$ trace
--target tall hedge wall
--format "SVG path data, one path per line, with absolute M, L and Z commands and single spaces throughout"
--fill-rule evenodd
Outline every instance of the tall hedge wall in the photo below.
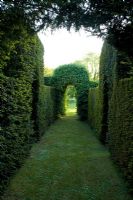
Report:
M 133 173 L 133 142 L 132 144 L 133 136 L 133 87 L 132 68 L 133 59 L 128 57 L 124 52 L 119 52 L 105 42 L 102 51 L 100 65 L 100 82 L 98 88 L 89 90 L 89 100 L 88 117 L 90 125 L 96 130 L 96 133 L 102 142 L 107 143 L 109 147 L 112 154 L 112 157 L 121 168 L 125 176 L 128 180 L 132 187 Z
M 38 122 L 38 126 L 39 130 L 38 131 L 40 135 L 39 136 L 43 135 L 47 127 L 48 126 L 57 118 L 56 97 L 56 92 L 55 88 L 54 88 L 47 86 L 43 86 L 43 84 L 40 88 L 39 98 L 38 107 L 38 119 L 37 117 Z
M 15 78 L 11 78 L 3 76 L 1 76 L 0 83 L 0 87 L 1 91 L 0 96 L 0 102 L 1 106 L 0 115 L 0 153 L 1 151 L 0 158 L 0 178 L 1 182 L 0 189 L 1 192 L 8 178 L 14 171 L 17 167 L 19 167 L 23 159 L 28 151 L 30 146 L 31 140 L 30 140 L 33 134 L 33 128 L 31 119 L 32 105 L 32 88 L 30 83 L 29 83 L 24 79 Z
M 99 79 L 100 77 L 99 86 L 99 100 L 101 105 L 101 127 L 99 130 L 99 135 L 100 139 L 104 144 L 107 143 L 108 137 L 108 117 L 109 103 L 112 93 L 114 81 L 116 74 L 116 67 L 117 51 L 110 45 L 109 45 L 106 40 L 103 46 L 102 51 L 100 58 L 100 70 Z
M 94 127 L 96 130 L 97 135 L 102 143 L 107 143 L 108 137 L 108 116 L 109 104 L 109 100 L 110 100 L 113 88 L 115 74 L 116 70 L 116 66 L 117 52 L 114 48 L 105 41 L 105 42 L 103 46 L 102 51 L 100 58 L 100 72 L 99 76 L 100 80 L 99 81 L 99 85 L 97 89 L 93 89 L 89 90 L 89 99 L 88 118 L 90 123 L 92 127 Z M 93 111 L 92 109 L 93 107 Z M 95 115 L 94 113 L 95 111 Z
M 97 129 L 97 135 L 98 133 L 100 139 L 103 143 L 107 143 L 108 141 L 108 124 L 109 118 L 108 120 L 109 112 L 109 104 L 112 94 L 114 86 L 121 79 L 130 77 L 132 75 L 133 61 L 133 60 L 128 57 L 124 52 L 119 52 L 106 41 L 105 41 L 103 46 L 102 51 L 100 58 L 100 70 L 99 79 L 100 77 L 99 86 L 99 98 L 96 93 L 96 97 L 100 103 L 101 114 L 99 115 L 100 117 L 99 121 L 100 121 L 99 125 L 100 123 L 99 129 Z M 89 112 L 89 119 L 92 118 L 91 115 L 91 110 Z M 92 127 L 93 125 L 93 120 L 96 121 L 94 120 L 96 119 L 92 119 Z M 89 105 L 89 109 L 91 109 L 91 104 Z M 91 98 L 91 94 L 90 97 L 88 98 Z
M 97 88 L 93 88 L 89 89 L 88 104 L 88 119 L 90 124 L 92 128 L 94 128 L 98 138 L 101 139 L 99 138 L 99 134 L 101 131 L 102 117 L 101 112 L 102 114 L 102 105 L 100 99 L 100 92 L 98 86 Z
M 131 186 L 133 186 L 133 78 L 125 78 L 127 79 L 120 80 L 118 84 L 115 86 L 112 97 L 110 102 L 109 115 L 109 145 L 112 155 L 113 158 L 118 164 L 121 168 L 123 170 L 124 174 L 129 181 Z M 133 189 L 132 187 L 132 191 L 133 193 Z
M 1 194 L 9 178 L 14 172 L 16 168 L 20 166 L 28 152 L 32 143 L 38 139 L 44 132 L 46 128 L 54 119 L 55 114 L 54 105 L 54 89 L 44 86 L 43 69 L 43 48 L 41 43 L 36 35 L 27 31 L 26 27 L 21 24 L 18 24 L 7 31 L 8 27 L 5 27 L 6 29 L 5 33 L 3 28 L 0 32 L 1 53 L 0 64 L 0 178 L 1 182 L 0 187 L 0 192 Z

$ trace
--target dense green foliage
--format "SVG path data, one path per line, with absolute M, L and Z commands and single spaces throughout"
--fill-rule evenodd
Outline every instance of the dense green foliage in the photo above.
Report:
M 131 78 L 129 79 L 124 79 L 119 81 L 118 85 L 115 86 L 110 103 L 109 114 L 109 144 L 113 159 L 117 162 L 123 171 L 131 186 L 131 188 L 133 185 L 133 79 Z M 133 192 L 133 188 L 132 188 L 132 192 Z
M 108 117 L 109 101 L 111 97 L 112 91 L 112 89 L 116 75 L 116 50 L 110 45 L 106 41 L 103 46 L 102 51 L 100 58 L 100 70 L 99 79 L 100 77 L 99 86 L 99 102 L 101 105 L 101 126 L 99 134 L 100 140 L 104 143 L 108 142 L 107 141 L 108 135 L 107 137 L 108 131 Z
M 99 77 L 100 77 L 98 93 L 99 93 L 98 101 L 100 105 L 101 113 L 100 115 L 99 114 L 96 116 L 101 116 L 100 117 L 99 121 L 101 122 L 101 126 L 99 127 L 98 132 L 100 140 L 104 143 L 106 143 L 108 139 L 108 118 L 109 106 L 109 102 L 111 98 L 114 85 L 120 80 L 124 78 L 132 76 L 132 60 L 123 52 L 119 52 L 105 41 L 104 46 L 103 44 L 102 52 L 100 58 L 100 72 Z M 93 125 L 93 120 L 95 125 L 95 120 L 93 117 L 93 115 L 91 111 L 90 114 L 89 119 L 91 119 Z M 97 100 L 96 102 L 97 105 L 93 106 L 94 108 L 98 106 Z M 95 109 L 96 113 L 98 113 L 99 109 Z M 89 109 L 92 109 L 90 103 Z M 95 98 L 93 97 L 92 97 L 93 100 Z M 96 93 L 96 97 L 97 99 L 97 95 Z M 91 94 L 90 97 L 91 98 Z
M 1 32 L 3 37 L 0 38 L 1 44 L 1 69 L 0 74 L 1 78 L 0 85 L 1 90 L 0 97 L 1 110 L 0 111 L 0 130 L 1 134 L 0 139 L 1 157 L 0 174 L 2 183 L 1 186 L 3 188 L 4 182 L 12 173 L 15 168 L 19 166 L 29 147 L 30 142 L 29 138 L 33 135 L 33 127 L 31 119 L 32 113 L 32 77 L 33 71 L 32 67 L 33 61 L 32 56 L 28 63 L 27 56 L 28 52 L 31 51 L 31 45 L 34 46 L 35 38 L 29 39 L 28 35 L 25 29 L 20 28 L 21 31 L 18 38 L 15 40 L 15 36 L 11 37 L 12 36 L 11 32 Z
M 99 76 L 100 78 L 99 82 L 99 86 L 97 89 L 89 91 L 89 120 L 93 127 L 95 127 L 97 131 L 96 131 L 100 140 L 104 143 L 108 142 L 107 141 L 108 135 L 107 137 L 108 131 L 108 117 L 109 101 L 111 97 L 113 84 L 114 80 L 113 81 L 114 76 L 116 77 L 115 73 L 116 65 L 116 50 L 110 45 L 106 42 L 105 42 L 103 46 L 102 51 L 100 58 L 100 72 Z
M 56 99 L 55 100 L 56 96 L 56 92 L 55 89 L 51 87 L 45 86 L 42 85 L 40 89 L 39 97 L 39 101 L 37 105 L 38 105 L 38 118 L 37 116 L 38 127 L 39 137 L 44 134 L 45 131 L 48 125 L 49 126 L 56 118 L 56 103 L 55 105 Z
M 96 134 L 99 139 L 101 140 L 101 135 L 100 135 L 102 127 L 102 107 L 103 107 L 100 100 L 100 92 L 98 87 L 96 88 L 91 88 L 89 89 L 88 104 L 88 119 L 89 123 L 93 129 L 95 129 Z
M 118 164 L 123 170 L 125 176 L 129 181 L 130 183 L 133 178 L 133 174 L 132 172 L 133 162 L 132 158 L 133 152 L 132 136 L 133 120 L 132 122 L 133 117 L 132 106 L 133 95 L 132 88 L 133 84 L 132 75 L 132 60 L 123 53 L 116 50 L 105 41 L 102 52 L 101 56 L 100 67 L 100 80 L 99 87 L 95 89 L 91 89 L 89 92 L 89 107 L 88 111 L 89 117 L 89 121 L 94 129 L 96 129 L 96 132 L 101 141 L 108 144 L 112 153 L 112 157 Z
M 31 84 L 27 81 L 23 79 L 4 77 L 6 76 L 1 76 L 0 83 L 1 92 L 0 97 L 1 106 L 0 115 L 0 153 L 1 151 L 0 158 L 0 163 L 1 161 L 0 170 L 0 180 L 1 178 L 0 193 L 4 187 L 4 183 L 13 172 L 16 167 L 20 166 L 21 163 L 29 148 L 30 143 L 33 142 L 29 139 L 31 138 L 33 134 L 33 130 L 31 118 L 31 114 L 32 110 L 31 111 L 32 99 L 32 89 Z
M 116 85 L 119 80 L 132 76 L 131 72 L 132 70 L 132 59 L 129 58 L 124 52 L 118 51 L 113 47 L 106 42 L 108 41 L 105 41 L 102 51 L 100 59 L 100 73 L 99 78 L 100 76 L 99 88 L 99 92 L 100 96 L 99 96 L 101 104 L 102 104 L 102 122 L 101 127 L 102 125 L 101 132 L 99 133 L 101 136 L 101 140 L 105 143 L 108 137 L 107 135 L 108 133 L 108 120 L 109 104 L 112 94 L 114 86 L 115 85 Z
M 54 92 L 52 92 L 50 88 L 44 88 L 43 69 L 43 48 L 37 36 L 29 34 L 25 26 L 19 25 L 15 26 L 10 32 L 6 32 L 4 28 L 1 32 L 0 39 L 1 46 L 0 71 L 0 153 L 0 178 L 1 182 L 0 187 L 0 193 L 1 193 L 10 175 L 12 175 L 15 169 L 20 166 L 24 158 L 27 154 L 30 148 L 32 142 L 39 138 L 46 128 L 53 120 L 55 111 L 53 110 L 54 102 Z M 53 106 L 50 107 L 49 103 L 51 103 Z M 45 95 L 45 103 L 43 103 L 44 99 Z M 43 117 L 45 112 L 45 118 Z M 53 101 L 50 99 L 53 98 Z
M 77 91 L 77 111 L 79 116 L 81 120 L 83 120 L 87 119 L 88 111 L 88 94 L 89 82 L 89 78 L 88 73 L 84 66 L 76 64 L 67 64 L 69 65 L 64 65 L 60 66 L 56 69 L 55 69 L 52 80 L 52 85 L 56 88 L 58 92 L 57 99 L 57 106 L 59 114 L 65 114 L 65 92 L 68 85 L 74 85 Z

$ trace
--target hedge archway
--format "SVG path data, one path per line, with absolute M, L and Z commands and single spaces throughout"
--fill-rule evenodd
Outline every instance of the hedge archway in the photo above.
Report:
M 84 66 L 83 65 L 75 64 L 68 64 L 66 65 L 62 65 L 55 69 L 52 79 L 52 85 L 56 88 L 57 92 L 57 96 L 56 101 L 57 99 L 56 105 L 57 103 L 58 114 L 65 114 L 64 96 L 66 89 L 68 85 L 74 85 L 77 91 L 77 111 L 79 116 L 81 120 L 83 120 L 87 119 L 88 111 L 88 95 L 89 81 L 89 77 L 88 72 Z

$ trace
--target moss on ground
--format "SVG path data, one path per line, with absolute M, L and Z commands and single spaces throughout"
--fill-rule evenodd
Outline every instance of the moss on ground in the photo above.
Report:
M 100 144 L 87 124 L 78 120 L 77 117 L 70 115 L 60 119 L 53 125 L 49 129 L 39 143 L 33 146 L 30 156 L 11 182 L 9 188 L 4 197 L 4 200 L 131 200 L 131 198 L 128 194 L 128 191 L 125 184 L 118 171 L 111 160 L 109 152 Z

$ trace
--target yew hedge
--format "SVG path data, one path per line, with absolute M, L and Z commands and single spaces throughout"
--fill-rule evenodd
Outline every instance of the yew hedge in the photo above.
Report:
M 100 80 L 99 85 L 97 88 L 89 90 L 89 97 L 88 103 L 89 101 L 88 112 L 88 119 L 91 126 L 95 129 L 96 133 L 101 141 L 109 146 L 111 153 L 112 157 L 122 170 L 123 173 L 130 184 L 132 192 L 133 168 L 133 142 L 132 144 L 133 136 L 133 87 L 132 70 L 132 66 L 133 60 L 127 56 L 124 52 L 119 52 L 111 46 L 105 41 L 102 51 L 101 55 L 100 68 Z
M 89 77 L 88 72 L 84 66 L 79 64 L 67 64 L 65 65 L 60 66 L 56 69 L 55 70 L 53 76 L 50 82 L 56 89 L 57 94 L 56 107 L 57 105 L 58 114 L 65 114 L 65 91 L 68 85 L 74 85 L 77 91 L 77 111 L 80 119 L 82 120 L 86 120 L 88 115 L 88 97 L 89 81 Z M 46 79 L 47 83 L 49 83 L 48 80 L 49 79 Z
M 133 140 L 133 78 L 127 78 L 120 80 L 117 85 L 115 85 L 110 103 L 109 112 L 109 145 L 112 155 L 112 157 L 115 161 L 121 168 L 125 176 L 129 182 L 131 187 L 132 193 L 133 191 Z
M 56 114 L 54 108 L 54 98 L 55 94 L 52 88 L 44 86 L 43 69 L 43 47 L 37 36 L 28 31 L 26 26 L 21 23 L 7 28 L 7 26 L 0 31 L 1 54 L 0 63 L 0 178 L 1 182 L 0 187 L 0 191 L 1 195 L 9 179 L 9 178 L 22 163 L 24 159 L 28 153 L 32 143 L 39 139 L 41 135 L 45 132 L 46 128 L 54 119 Z

